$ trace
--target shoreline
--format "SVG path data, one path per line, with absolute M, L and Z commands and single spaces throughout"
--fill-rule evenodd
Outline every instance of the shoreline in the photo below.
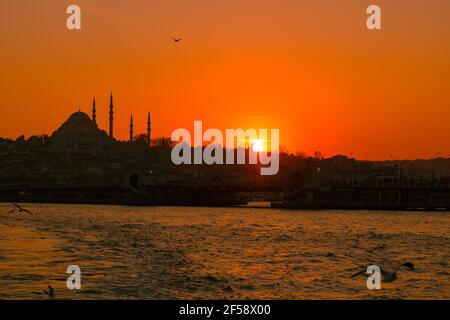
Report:
M 215 205 L 210 203 L 206 204 L 183 204 L 177 203 L 151 204 L 122 202 L 113 202 L 101 201 L 97 202 L 69 201 L 51 201 L 15 200 L 11 201 L 2 199 L 0 202 L 5 204 L 14 203 L 39 204 L 72 205 L 88 205 L 111 206 L 142 207 L 158 207 L 199 208 L 233 208 L 244 209 L 281 210 L 304 211 L 331 211 L 335 210 L 344 211 L 375 211 L 396 212 L 400 211 L 405 212 L 446 212 L 450 211 L 450 208 L 435 208 L 411 207 L 407 208 L 401 207 L 367 206 L 346 206 L 342 207 L 338 206 L 319 206 L 315 205 L 307 206 L 292 206 L 276 203 L 272 203 L 265 201 L 260 202 L 256 201 L 250 202 L 252 204 L 217 204 Z M 255 204 L 256 203 L 264 203 L 264 206 Z

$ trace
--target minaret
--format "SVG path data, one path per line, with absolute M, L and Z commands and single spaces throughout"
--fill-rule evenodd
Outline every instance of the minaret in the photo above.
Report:
M 150 149 L 150 143 L 151 131 L 151 127 L 150 112 L 148 112 L 147 127 L 147 144 Z
M 92 115 L 92 120 L 95 125 L 97 125 L 96 120 L 96 105 L 95 96 L 93 99 Z
M 110 104 L 109 119 L 109 134 L 112 139 L 113 137 L 113 113 L 113 96 L 111 92 L 110 100 Z
M 130 129 L 129 134 L 130 132 L 130 137 L 129 142 L 132 143 L 133 141 L 133 118 L 131 114 L 130 123 Z

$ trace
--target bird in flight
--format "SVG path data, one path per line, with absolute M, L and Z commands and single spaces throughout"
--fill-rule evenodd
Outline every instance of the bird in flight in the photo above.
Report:
M 1 223 L 9 227 L 10 227 L 10 225 L 4 221 L 0 219 L 0 223 Z
M 410 262 L 406 262 L 397 266 L 394 270 L 395 271 L 387 271 L 380 267 L 380 269 L 382 277 L 382 281 L 386 283 L 392 282 L 396 280 L 397 278 L 397 272 L 401 267 L 405 267 L 409 269 L 410 270 L 414 270 L 414 264 Z M 353 278 L 364 273 L 366 273 L 366 270 L 362 270 L 355 274 L 350 277 Z
M 177 43 L 181 41 L 183 39 L 179 38 L 175 38 L 174 37 L 170 38 L 175 42 L 177 42 Z
M 16 203 L 12 203 L 12 205 L 16 208 L 8 212 L 9 213 L 15 212 L 15 211 L 28 213 L 29 214 L 33 214 L 32 212 L 28 210 L 23 208 L 17 204 Z
M 48 286 L 49 291 L 48 289 L 48 291 L 44 289 L 43 292 L 50 298 L 54 298 L 55 296 L 55 291 L 53 287 L 49 285 Z

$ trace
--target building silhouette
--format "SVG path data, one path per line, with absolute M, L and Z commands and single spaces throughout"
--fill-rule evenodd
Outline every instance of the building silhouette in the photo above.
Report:
M 150 112 L 148 112 L 147 127 L 147 140 L 146 142 L 148 147 L 150 148 L 151 140 L 151 123 Z
M 96 125 L 97 125 L 96 118 L 96 105 L 95 96 L 93 99 L 92 115 L 92 122 Z
M 109 133 L 99 127 L 97 121 L 96 99 L 93 97 L 92 108 L 92 113 L 91 117 L 82 111 L 78 111 L 70 115 L 68 119 L 49 137 L 49 144 L 54 147 L 64 149 L 74 149 L 78 150 L 89 149 L 100 149 L 104 147 L 119 144 L 121 142 L 114 138 L 114 111 L 113 96 L 111 92 L 109 108 Z M 129 131 L 129 138 L 128 142 L 131 144 L 140 141 L 141 146 L 150 147 L 150 137 L 151 129 L 150 112 L 148 112 L 147 123 L 147 130 L 146 134 L 141 135 L 138 139 L 134 139 L 134 122 L 133 115 L 130 116 Z
M 133 117 L 131 113 L 130 122 L 130 128 L 129 135 L 130 133 L 129 142 L 132 143 L 133 141 Z
M 111 92 L 110 100 L 110 104 L 109 109 L 110 107 L 109 116 L 109 135 L 112 139 L 113 137 L 113 125 L 114 119 L 113 114 L 114 116 L 113 107 L 113 96 Z

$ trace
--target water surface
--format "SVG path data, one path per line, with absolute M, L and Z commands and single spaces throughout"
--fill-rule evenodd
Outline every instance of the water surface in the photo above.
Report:
M 450 215 L 444 212 L 308 211 L 298 211 L 256 208 L 131 207 L 121 206 L 33 204 L 24 204 L 35 214 L 9 213 L 11 204 L 0 203 L 0 299 L 47 299 L 41 293 L 49 284 L 56 288 L 57 298 L 68 299 L 450 299 Z M 399 280 L 382 286 L 382 290 L 372 291 L 367 289 L 365 277 L 349 278 L 363 265 L 374 262 L 388 269 L 403 261 L 412 261 L 416 267 L 416 271 L 399 271 Z M 80 266 L 82 274 L 82 289 L 70 291 L 66 286 L 66 267 L 74 264 Z

